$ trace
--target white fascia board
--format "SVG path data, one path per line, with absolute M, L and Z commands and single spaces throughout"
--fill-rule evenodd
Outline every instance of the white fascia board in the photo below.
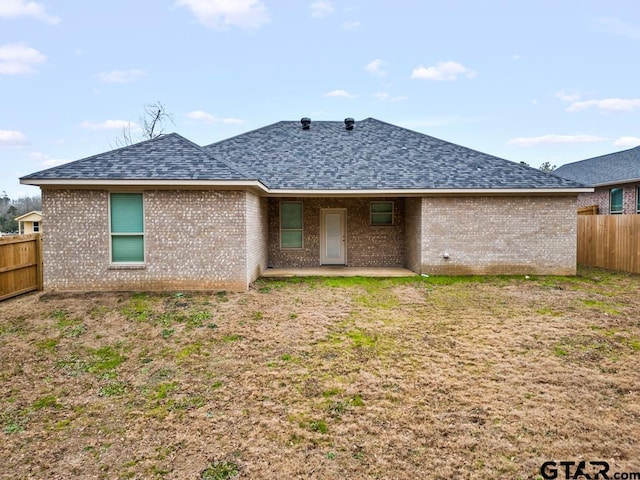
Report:
M 593 185 L 595 186 L 593 187 L 600 187 L 618 185 L 623 185 L 629 183 L 640 183 L 640 178 L 635 178 L 636 179 L 615 180 L 617 181 L 607 182 Z
M 266 192 L 268 191 L 267 187 L 257 180 L 165 180 L 143 179 L 109 180 L 111 179 L 21 179 L 20 183 L 25 185 L 48 186 L 56 186 L 63 187 L 67 186 L 86 187 L 96 186 L 113 187 L 217 187 L 256 188 Z
M 291 197 L 338 196 L 342 197 L 383 196 L 394 196 L 403 197 L 433 195 L 536 195 L 551 194 L 576 195 L 580 193 L 589 193 L 594 191 L 592 187 L 569 188 L 489 189 L 327 189 L 270 189 L 258 180 L 178 180 L 132 179 L 121 180 L 101 179 L 21 179 L 19 183 L 27 185 L 64 187 L 68 186 L 79 187 L 158 187 L 169 188 L 173 187 L 196 188 L 203 187 L 212 188 L 248 188 L 257 190 L 264 195 L 278 197 L 287 196 Z
M 280 189 L 270 189 L 268 192 L 270 196 L 298 196 L 302 197 L 323 196 L 407 196 L 444 195 L 528 195 L 555 194 L 576 195 L 580 193 L 589 193 L 595 190 L 590 187 L 583 187 L 579 188 L 560 188 L 556 189 L 550 188 L 510 189 L 402 189 L 338 190 L 312 190 Z

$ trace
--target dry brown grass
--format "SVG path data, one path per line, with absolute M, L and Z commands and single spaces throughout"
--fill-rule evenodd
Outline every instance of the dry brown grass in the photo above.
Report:
M 260 282 L 247 294 L 134 294 L 30 295 L 0 303 L 0 477 L 5 478 L 159 478 L 198 479 L 208 466 L 232 466 L 222 478 L 230 478 L 237 465 L 240 478 L 332 478 L 536 479 L 545 460 L 606 460 L 616 472 L 640 471 L 640 277 L 589 270 L 574 278 L 548 278 L 319 279 Z

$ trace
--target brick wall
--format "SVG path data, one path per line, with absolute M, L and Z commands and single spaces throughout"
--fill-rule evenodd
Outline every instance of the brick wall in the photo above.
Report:
M 422 260 L 421 273 L 448 274 L 549 274 L 570 275 L 576 273 L 576 248 L 577 218 L 575 197 L 474 197 L 464 198 L 445 197 L 441 198 L 423 198 L 422 203 Z M 446 251 L 449 255 L 448 260 L 442 256 Z
M 271 198 L 268 201 L 269 230 L 268 237 L 268 255 L 270 267 L 314 267 L 320 265 L 320 209 L 325 208 L 345 208 L 347 212 L 346 222 L 347 224 L 347 266 L 404 266 L 404 199 L 398 198 Z M 279 206 L 281 201 L 303 201 L 303 226 L 304 244 L 302 249 L 280 249 Z M 378 200 L 390 200 L 394 202 L 395 226 L 371 226 L 369 218 L 370 202 Z
M 267 267 L 267 245 L 268 233 L 267 210 L 267 199 L 259 197 L 247 192 L 246 199 L 246 233 L 247 265 L 246 278 L 248 284 L 257 279 Z
M 617 185 L 602 187 L 597 187 L 593 193 L 586 193 L 578 195 L 578 207 L 598 205 L 598 214 L 610 214 L 610 189 L 615 188 L 623 188 L 623 214 L 637 214 L 636 207 L 637 203 L 636 194 L 636 188 L 640 183 L 632 183 L 634 184 Z
M 246 252 L 247 244 L 258 245 L 255 241 L 248 242 L 247 228 L 245 223 L 246 193 L 237 191 L 175 191 L 157 190 L 144 192 L 145 229 L 145 264 L 143 268 L 129 268 L 115 267 L 110 264 L 110 244 L 108 211 L 109 195 L 108 191 L 43 189 L 43 209 L 46 226 L 43 230 L 44 270 L 45 288 L 61 290 L 117 290 L 214 289 L 245 290 L 247 286 L 247 274 Z
M 422 198 L 407 198 L 405 201 L 405 266 L 415 272 L 420 272 L 421 266 L 421 251 L 422 213 Z

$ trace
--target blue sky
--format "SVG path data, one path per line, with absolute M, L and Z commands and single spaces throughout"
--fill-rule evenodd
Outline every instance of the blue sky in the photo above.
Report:
M 119 0 L 80 2 L 73 0 L 0 0 L 0 189 L 13 198 L 38 194 L 38 188 L 19 185 L 19 176 L 111 149 L 127 123 L 134 129 L 145 104 L 161 101 L 175 119 L 167 128 L 203 145 L 281 120 L 296 120 L 304 116 L 317 120 L 376 118 L 517 162 L 562 164 L 640 145 L 640 99 L 638 55 L 640 48 L 640 3 L 635 0 L 516 0 L 453 0 L 443 1 L 395 0 Z

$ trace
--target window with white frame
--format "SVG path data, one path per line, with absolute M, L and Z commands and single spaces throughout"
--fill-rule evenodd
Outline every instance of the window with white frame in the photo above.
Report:
M 110 193 L 110 225 L 111 247 L 111 263 L 141 264 L 145 261 L 144 249 L 144 228 L 143 195 L 139 193 Z
M 610 191 L 610 214 L 623 214 L 623 188 L 611 188 Z
M 392 201 L 375 201 L 370 203 L 370 224 L 376 226 L 387 226 L 394 225 L 394 205 Z
M 294 202 L 284 201 L 280 203 L 280 247 L 283 249 L 299 249 L 303 248 L 303 203 L 298 201 Z

